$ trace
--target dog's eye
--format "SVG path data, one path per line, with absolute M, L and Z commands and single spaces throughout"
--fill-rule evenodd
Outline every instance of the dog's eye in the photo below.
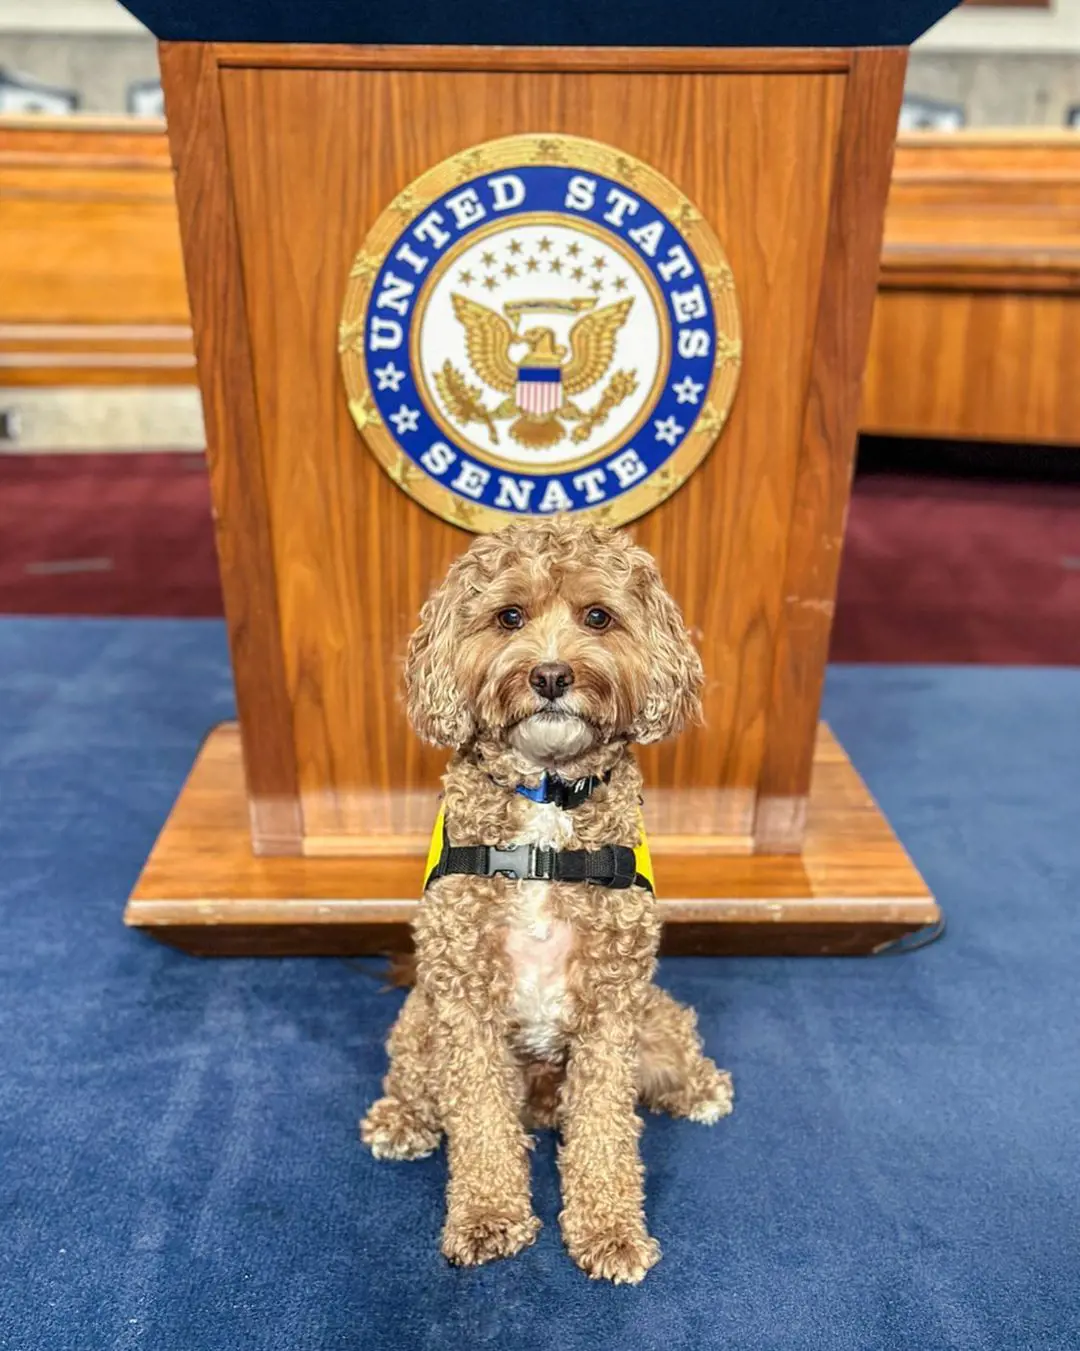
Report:
M 518 607 L 509 607 L 498 612 L 497 619 L 499 626 L 506 630 L 519 630 L 525 626 L 525 613 Z
M 600 607 L 591 607 L 584 616 L 585 626 L 596 631 L 602 631 L 610 628 L 613 622 L 613 618 L 607 611 Z

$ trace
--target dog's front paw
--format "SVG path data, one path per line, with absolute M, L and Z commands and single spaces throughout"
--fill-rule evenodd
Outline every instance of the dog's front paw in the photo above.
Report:
M 449 1261 L 458 1265 L 477 1265 L 500 1258 L 511 1256 L 532 1244 L 541 1226 L 541 1221 L 526 1209 L 520 1210 L 478 1205 L 447 1219 L 442 1236 L 442 1251 Z
M 408 1160 L 421 1158 L 431 1154 L 438 1146 L 440 1136 L 438 1131 L 423 1123 L 401 1102 L 391 1097 L 385 1097 L 374 1103 L 360 1123 L 360 1137 L 370 1148 L 376 1158 L 382 1160 Z
M 607 1279 L 616 1284 L 624 1283 L 637 1284 L 643 1280 L 648 1270 L 660 1260 L 661 1252 L 658 1242 L 649 1235 L 640 1221 L 614 1225 L 608 1228 L 574 1232 L 564 1218 L 563 1228 L 568 1250 L 574 1261 L 593 1279 Z
M 734 1092 L 731 1074 L 727 1071 L 717 1069 L 711 1061 L 707 1061 L 707 1073 L 702 1076 L 702 1082 L 695 1089 L 687 1106 L 686 1116 L 692 1121 L 704 1124 L 714 1124 L 734 1110 Z

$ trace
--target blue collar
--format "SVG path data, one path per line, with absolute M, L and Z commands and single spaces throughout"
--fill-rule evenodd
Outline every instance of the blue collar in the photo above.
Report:
M 538 803 L 554 802 L 564 810 L 571 810 L 589 798 L 596 788 L 608 783 L 612 777 L 610 769 L 603 777 L 591 776 L 570 782 L 565 781 L 557 776 L 544 773 L 538 786 L 533 788 L 520 783 L 515 789 L 516 793 Z

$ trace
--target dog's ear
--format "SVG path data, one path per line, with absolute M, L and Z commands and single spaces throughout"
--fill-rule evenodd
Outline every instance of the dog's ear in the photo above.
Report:
M 436 745 L 458 749 L 473 736 L 474 723 L 456 677 L 454 658 L 456 644 L 455 625 L 455 598 L 459 595 L 458 569 L 455 565 L 439 588 L 422 607 L 419 626 L 410 638 L 405 663 L 405 677 L 408 717 L 420 739 Z
M 652 660 L 652 669 L 646 695 L 631 730 L 631 738 L 641 744 L 656 742 L 678 734 L 687 725 L 701 720 L 701 698 L 704 676 L 701 660 L 684 623 L 678 607 L 665 588 L 654 560 L 646 555 L 639 567 L 637 579 L 646 619 L 642 641 Z

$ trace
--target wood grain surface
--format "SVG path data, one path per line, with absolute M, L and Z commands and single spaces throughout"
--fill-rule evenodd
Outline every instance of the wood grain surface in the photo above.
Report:
M 79 124 L 7 119 L 0 121 L 0 385 L 123 383 L 155 384 L 192 383 L 194 360 L 167 143 L 161 123 L 142 126 L 102 124 L 84 130 Z
M 190 386 L 197 377 L 191 330 L 187 325 L 89 323 L 18 323 L 0 323 L 0 387 L 96 385 Z M 0 290 L 5 280 L 0 274 Z
M 162 45 L 161 69 L 169 120 L 168 126 L 196 342 L 219 561 L 239 716 L 245 728 L 244 750 L 254 847 L 265 853 L 298 851 L 302 834 L 290 700 L 286 689 L 282 648 L 289 636 L 281 629 L 261 446 L 262 435 L 254 395 L 249 325 L 242 288 L 242 264 L 233 205 L 217 67 L 207 46 L 196 44 Z
M 213 954 L 336 953 L 403 950 L 422 882 L 423 858 L 379 855 L 358 859 L 256 858 L 250 851 L 238 729 L 233 723 L 211 734 L 138 882 L 127 909 L 125 922 L 189 950 Z M 940 911 L 836 740 L 823 726 L 818 739 L 805 849 L 801 857 L 713 858 L 705 871 L 698 862 L 656 849 L 657 880 L 668 951 L 863 952 L 938 920 Z M 436 805 L 432 796 L 427 804 L 430 819 Z
M 758 849 L 796 851 L 801 847 L 816 728 L 824 676 L 857 435 L 861 385 L 869 337 L 896 126 L 902 97 L 907 53 L 895 50 L 857 52 L 846 85 L 836 174 L 831 201 L 810 381 L 803 412 L 802 444 L 784 562 L 782 622 L 777 626 L 767 698 L 765 750 L 760 772 L 755 838 Z
M 920 437 L 1080 445 L 1080 381 L 1076 377 L 1076 354 L 1080 349 L 1080 298 L 1074 295 L 989 292 L 890 290 L 881 293 L 875 314 L 870 365 L 864 390 L 861 421 L 866 431 Z
M 407 71 L 412 70 L 446 71 L 579 72 L 757 72 L 845 72 L 852 60 L 851 48 L 728 48 L 553 47 L 377 45 L 258 43 L 215 43 L 214 54 L 220 65 L 253 68 Z
M 1080 383 L 1074 378 L 1075 354 L 1080 348 L 1080 133 L 1040 131 L 1034 134 L 980 133 L 907 139 L 898 150 L 890 196 L 887 239 L 862 401 L 861 427 L 886 434 L 1080 445 Z
M 902 139 L 897 150 L 890 192 L 881 285 L 886 290 L 903 289 L 1026 292 L 1074 292 L 1080 288 L 1080 131 L 929 133 Z
M 744 370 L 731 419 L 717 447 L 683 489 L 634 528 L 656 555 L 702 646 L 709 678 L 705 728 L 645 758 L 657 831 L 748 838 L 765 740 L 765 704 L 782 598 L 786 534 L 794 495 L 844 81 L 841 75 L 547 73 L 226 69 L 221 74 L 248 315 L 305 832 L 329 846 L 336 837 L 415 833 L 419 803 L 435 783 L 442 759 L 416 746 L 398 701 L 400 657 L 420 604 L 469 537 L 423 512 L 390 481 L 365 449 L 348 415 L 334 342 L 348 267 L 368 228 L 388 201 L 428 166 L 476 142 L 528 128 L 574 133 L 617 144 L 672 178 L 711 221 L 729 253 L 739 290 L 745 334 Z

